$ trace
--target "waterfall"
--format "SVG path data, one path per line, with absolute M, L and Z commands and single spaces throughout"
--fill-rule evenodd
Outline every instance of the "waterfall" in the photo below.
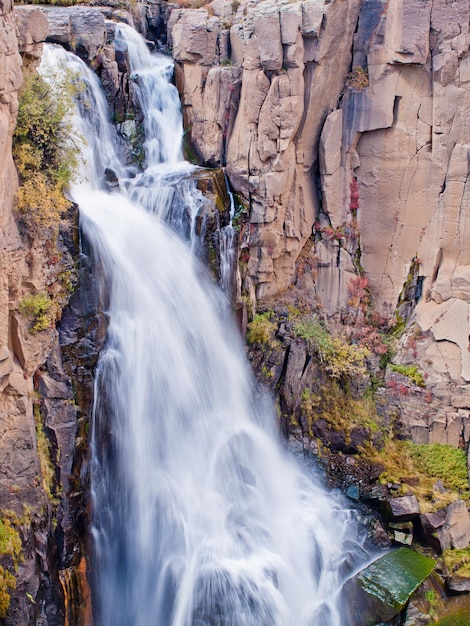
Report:
M 125 24 L 118 24 L 115 31 L 116 40 L 120 42 L 120 48 L 127 51 L 132 72 L 130 78 L 134 82 L 139 107 L 143 116 L 145 164 L 144 171 L 134 178 L 127 180 L 124 184 L 131 200 L 169 224 L 181 235 L 190 241 L 194 252 L 197 246 L 196 225 L 196 218 L 204 203 L 204 199 L 191 175 L 195 167 L 183 160 L 182 151 L 183 131 L 181 110 L 177 88 L 170 82 L 173 72 L 173 61 L 161 54 L 151 54 L 141 36 L 133 29 Z
M 234 283 L 235 277 L 236 248 L 235 237 L 235 230 L 233 224 L 233 220 L 235 213 L 235 205 L 233 193 L 230 189 L 227 177 L 224 171 L 226 187 L 229 195 L 230 201 L 229 224 L 220 229 L 219 234 L 220 256 L 220 287 L 231 303 L 235 287 Z
M 80 107 L 85 120 L 77 124 L 77 136 L 84 136 L 93 154 L 86 158 L 87 177 L 71 191 L 80 208 L 81 226 L 107 287 L 107 339 L 96 370 L 95 403 L 91 437 L 92 535 L 93 539 L 92 572 L 93 598 L 96 626 L 344 626 L 347 622 L 338 600 L 352 526 L 351 512 L 327 492 L 289 457 L 278 440 L 274 415 L 257 394 L 237 333 L 219 314 L 224 296 L 209 281 L 186 243 L 163 222 L 169 211 L 160 211 L 159 202 L 168 205 L 192 167 L 182 161 L 174 130 L 181 120 L 173 86 L 169 85 L 170 61 L 148 54 L 139 37 L 120 26 L 116 36 L 125 38 L 139 85 L 142 113 L 153 117 L 146 121 L 146 171 L 131 177 L 127 168 L 107 157 L 112 151 L 119 160 L 119 143 L 101 107 Z M 97 103 L 100 99 L 98 82 L 89 81 L 87 68 L 71 54 L 51 46 L 43 63 L 71 62 L 80 80 L 86 80 Z M 108 162 L 121 178 L 118 191 L 107 194 L 101 181 Z M 100 136 L 99 155 L 90 132 Z M 163 74 L 167 79 L 156 86 L 155 73 Z M 185 191 L 178 202 L 185 203 Z
M 115 128 L 109 121 L 109 108 L 98 78 L 83 62 L 80 58 L 67 52 L 60 46 L 44 45 L 41 64 L 39 70 L 45 80 L 62 83 L 66 78 L 75 84 L 75 96 L 77 107 L 72 123 L 76 130 L 74 142 L 81 154 L 80 169 L 76 177 L 81 183 L 86 181 L 95 188 L 105 187 L 106 171 L 113 171 L 118 178 L 129 176 L 133 168 L 126 168 L 123 164 L 123 156 L 124 146 L 119 138 Z

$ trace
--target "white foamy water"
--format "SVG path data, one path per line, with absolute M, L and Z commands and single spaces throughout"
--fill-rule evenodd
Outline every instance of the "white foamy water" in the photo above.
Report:
M 231 192 L 225 172 L 224 172 L 227 191 L 229 195 L 230 201 L 229 224 L 220 229 L 219 235 L 220 255 L 220 287 L 231 303 L 235 290 L 236 255 L 235 234 L 235 230 L 233 224 L 233 220 L 235 213 L 235 205 L 233 193 Z
M 146 123 L 148 168 L 134 180 L 128 177 L 125 166 L 112 166 L 122 174 L 121 193 L 109 194 L 99 189 L 105 163 L 102 158 L 87 158 L 89 184 L 74 187 L 73 195 L 80 208 L 82 229 L 106 287 L 108 328 L 105 347 L 100 357 L 96 375 L 91 464 L 93 553 L 90 558 L 96 626 L 346 626 L 337 602 L 350 513 L 299 469 L 279 444 L 273 412 L 260 403 L 237 333 L 220 316 L 222 294 L 206 281 L 188 246 L 161 221 L 172 211 L 159 211 L 160 196 L 173 196 L 180 190 L 180 173 L 191 168 L 180 160 L 179 148 L 173 151 L 174 133 L 160 136 L 162 121 L 157 113 L 153 121 Z M 106 155 L 117 145 L 111 131 L 107 140 L 101 126 L 107 124 L 106 115 L 82 108 L 81 114 L 93 121 L 76 124 L 92 146 L 87 128 L 99 128 L 100 146 L 91 148 Z M 146 60 L 139 72 L 139 88 L 148 102 L 141 110 L 151 109 L 155 92 L 146 84 L 153 81 L 153 71 L 161 74 L 162 60 L 143 53 L 141 43 L 138 54 Z M 159 112 L 176 120 L 174 89 L 168 82 L 170 71 L 165 69 L 168 90 L 158 81 Z M 131 59 L 138 44 L 126 33 Z M 183 213 L 191 211 L 181 194 Z M 154 173 L 161 174 L 156 195 Z

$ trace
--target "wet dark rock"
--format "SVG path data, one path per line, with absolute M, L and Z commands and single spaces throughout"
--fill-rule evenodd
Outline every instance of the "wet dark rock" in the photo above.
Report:
M 71 386 L 60 380 L 56 380 L 44 373 L 39 374 L 39 392 L 43 398 L 69 399 L 71 396 Z
M 368 536 L 370 541 L 373 545 L 383 549 L 386 549 L 390 547 L 392 542 L 388 534 L 384 528 L 381 522 L 377 519 L 373 519 L 369 526 Z
M 109 168 L 106 168 L 104 174 L 106 186 L 107 187 L 109 191 L 111 191 L 119 186 L 119 180 L 117 176 L 115 171 Z
M 302 374 L 307 363 L 307 350 L 305 342 L 298 340 L 294 340 L 290 344 L 286 371 L 282 388 L 282 397 L 289 407 L 294 411 L 298 406 L 301 398 L 302 386 Z
M 365 442 L 369 440 L 370 436 L 368 429 L 362 426 L 357 426 L 359 427 L 354 427 L 351 431 L 347 445 L 343 451 L 347 454 L 357 454 L 360 446 L 364 445 Z
M 388 494 L 387 486 L 380 484 L 375 484 L 369 487 L 364 490 L 363 497 L 364 500 L 378 501 L 385 500 Z
M 351 499 L 356 501 L 359 500 L 360 494 L 359 487 L 356 485 L 351 485 L 347 488 L 346 493 L 347 497 Z

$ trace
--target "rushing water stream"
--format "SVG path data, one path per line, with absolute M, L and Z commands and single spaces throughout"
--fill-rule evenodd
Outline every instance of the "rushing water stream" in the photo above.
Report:
M 171 61 L 150 54 L 139 36 L 124 25 L 115 34 L 127 46 L 145 123 L 146 170 L 138 174 L 124 164 L 117 134 L 107 120 L 107 107 L 97 79 L 77 58 L 57 47 L 49 47 L 42 67 L 66 62 L 88 87 L 80 92 L 80 99 L 92 98 L 93 106 L 81 106 L 84 119 L 76 118 L 77 134 L 85 136 L 89 147 L 84 181 L 72 193 L 80 207 L 81 225 L 106 282 L 108 327 L 106 343 L 96 372 L 95 405 L 92 432 L 92 487 L 93 533 L 92 578 L 96 626 L 344 626 L 347 622 L 338 601 L 351 514 L 291 461 L 278 441 L 273 413 L 258 398 L 238 337 L 219 313 L 224 309 L 223 296 L 206 280 L 189 247 L 173 231 L 181 227 L 187 240 L 200 202 L 189 175 L 191 167 L 181 159 L 181 117 L 175 88 L 170 84 Z M 104 170 L 111 167 L 120 180 L 120 191 L 104 192 Z

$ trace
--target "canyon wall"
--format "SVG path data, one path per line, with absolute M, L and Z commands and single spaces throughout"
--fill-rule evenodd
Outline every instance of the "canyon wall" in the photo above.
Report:
M 14 575 L 15 585 L 6 584 L 2 578 L 2 619 L 5 608 L 5 591 L 9 594 L 9 609 L 3 623 L 7 626 L 20 626 L 31 623 L 56 625 L 65 623 L 64 599 L 73 585 L 77 588 L 75 567 L 80 561 L 78 512 L 83 506 L 82 493 L 77 493 L 76 452 L 84 417 L 74 401 L 83 399 L 83 392 L 74 390 L 70 376 L 64 371 L 64 362 L 72 358 L 62 346 L 80 343 L 80 323 L 76 310 L 83 312 L 79 291 L 71 302 L 76 306 L 65 311 L 60 336 L 55 324 L 68 298 L 67 292 L 75 282 L 72 255 L 76 254 L 74 210 L 58 228 L 59 233 L 46 230 L 34 237 L 24 226 L 15 211 L 15 195 L 20 184 L 12 156 L 12 142 L 18 108 L 18 94 L 25 78 L 40 61 L 43 43 L 48 35 L 48 21 L 41 9 L 29 7 L 14 10 L 11 1 L 0 4 L 0 396 L 0 522 L 12 525 L 21 542 L 21 557 L 16 565 L 12 556 L 0 554 L 0 565 Z M 28 298 L 39 295 L 49 304 L 54 312 L 38 333 L 34 329 L 34 313 L 24 305 Z M 89 346 L 75 348 L 74 358 L 84 370 L 91 350 Z M 76 605 L 71 611 L 81 611 L 80 598 L 75 594 Z M 90 327 L 86 341 L 91 345 L 94 330 Z M 81 384 L 80 372 L 74 372 L 75 383 Z
M 319 304 L 328 317 L 348 309 L 351 280 L 363 273 L 377 313 L 391 319 L 398 309 L 399 317 L 415 322 L 413 336 L 404 336 L 397 359 L 415 363 L 425 372 L 436 402 L 411 411 L 404 405 L 403 418 L 418 441 L 468 442 L 470 356 L 469 295 L 469 203 L 468 199 L 469 113 L 469 3 L 440 0 L 395 0 L 272 2 L 226 2 L 215 0 L 207 8 L 174 10 L 168 25 L 188 129 L 198 157 L 209 164 L 225 164 L 234 188 L 244 196 L 249 207 L 249 225 L 241 242 L 246 267 L 243 285 L 252 302 L 283 292 L 295 279 L 296 260 L 308 258 L 309 275 L 303 277 L 303 297 Z
M 390 393 L 387 400 L 415 441 L 468 445 L 470 408 L 470 265 L 468 188 L 470 108 L 469 2 L 440 0 L 307 0 L 296 2 L 217 0 L 196 10 L 163 3 L 146 3 L 145 10 L 132 16 L 110 1 L 106 7 L 47 10 L 48 20 L 38 8 L 17 8 L 17 26 L 10 1 L 0 0 L 0 369 L 0 510 L 10 510 L 20 529 L 25 553 L 6 624 L 61 623 L 60 609 L 46 598 L 59 575 L 50 571 L 50 562 L 59 567 L 66 595 L 84 569 L 66 550 L 51 556 L 56 547 L 76 543 L 68 502 L 61 499 L 56 536 L 52 528 L 52 506 L 42 482 L 35 430 L 44 428 L 57 455 L 57 482 L 68 495 L 76 496 L 72 464 L 80 419 L 90 399 L 74 395 L 70 375 L 85 389 L 96 355 L 90 348 L 91 335 L 103 336 L 98 324 L 77 330 L 86 312 L 79 292 L 62 319 L 61 335 L 52 327 L 34 335 L 29 332 L 30 321 L 19 313 L 20 301 L 31 292 L 55 292 L 56 263 L 43 243 L 22 239 L 12 213 L 18 181 L 10 150 L 23 67 L 37 63 L 44 39 L 72 48 L 97 69 L 117 119 L 127 117 L 132 86 L 124 70 L 123 53 L 112 46 L 112 26 L 106 19 L 127 20 L 166 45 L 167 39 L 176 62 L 176 81 L 181 92 L 188 145 L 200 163 L 224 167 L 247 212 L 247 224 L 240 232 L 243 289 L 252 303 L 281 294 L 297 282 L 299 258 L 306 269 L 299 284 L 303 298 L 319 305 L 327 317 L 349 308 L 351 278 L 365 275 L 375 308 L 383 316 L 392 317 L 396 310 L 411 323 L 400 344 L 397 361 L 417 364 L 426 375 L 427 390 L 416 389 L 404 399 Z M 79 342 L 84 366 L 66 352 Z M 301 379 L 304 360 L 300 359 L 296 379 Z
M 315 173 L 321 129 L 327 116 L 336 105 L 344 87 L 344 79 L 351 65 L 351 44 L 362 1 L 327 3 L 316 0 L 293 3 L 268 1 L 233 3 L 215 1 L 206 9 L 173 11 L 169 23 L 169 38 L 178 70 L 177 79 L 182 91 L 185 120 L 198 154 L 208 164 L 225 164 L 234 188 L 249 201 L 250 226 L 244 246 L 249 253 L 248 270 L 245 286 L 253 298 L 261 298 L 286 289 L 292 281 L 295 261 L 308 238 L 319 210 L 319 197 Z
M 37 595 L 39 578 L 36 568 L 36 547 L 41 545 L 44 558 L 46 517 L 43 512 L 47 507 L 47 498 L 41 484 L 32 399 L 33 393 L 32 374 L 44 360 L 52 340 L 52 330 L 35 337 L 29 336 L 24 322 L 17 313 L 17 306 L 25 289 L 32 285 L 43 288 L 47 279 L 35 250 L 29 250 L 21 240 L 12 212 L 18 181 L 12 158 L 11 145 L 18 104 L 18 91 L 23 81 L 22 64 L 12 3 L 8 0 L 0 3 L 0 231 L 2 235 L 0 251 L 0 505 L 3 519 L 5 509 L 12 513 L 15 520 L 20 520 L 22 540 L 24 548 L 24 560 L 19 566 L 18 578 L 22 581 L 18 584 L 18 592 L 12 600 L 10 613 L 12 621 L 7 623 L 27 623 L 35 609 L 25 594 Z M 29 42 L 29 53 L 34 54 L 34 41 Z

